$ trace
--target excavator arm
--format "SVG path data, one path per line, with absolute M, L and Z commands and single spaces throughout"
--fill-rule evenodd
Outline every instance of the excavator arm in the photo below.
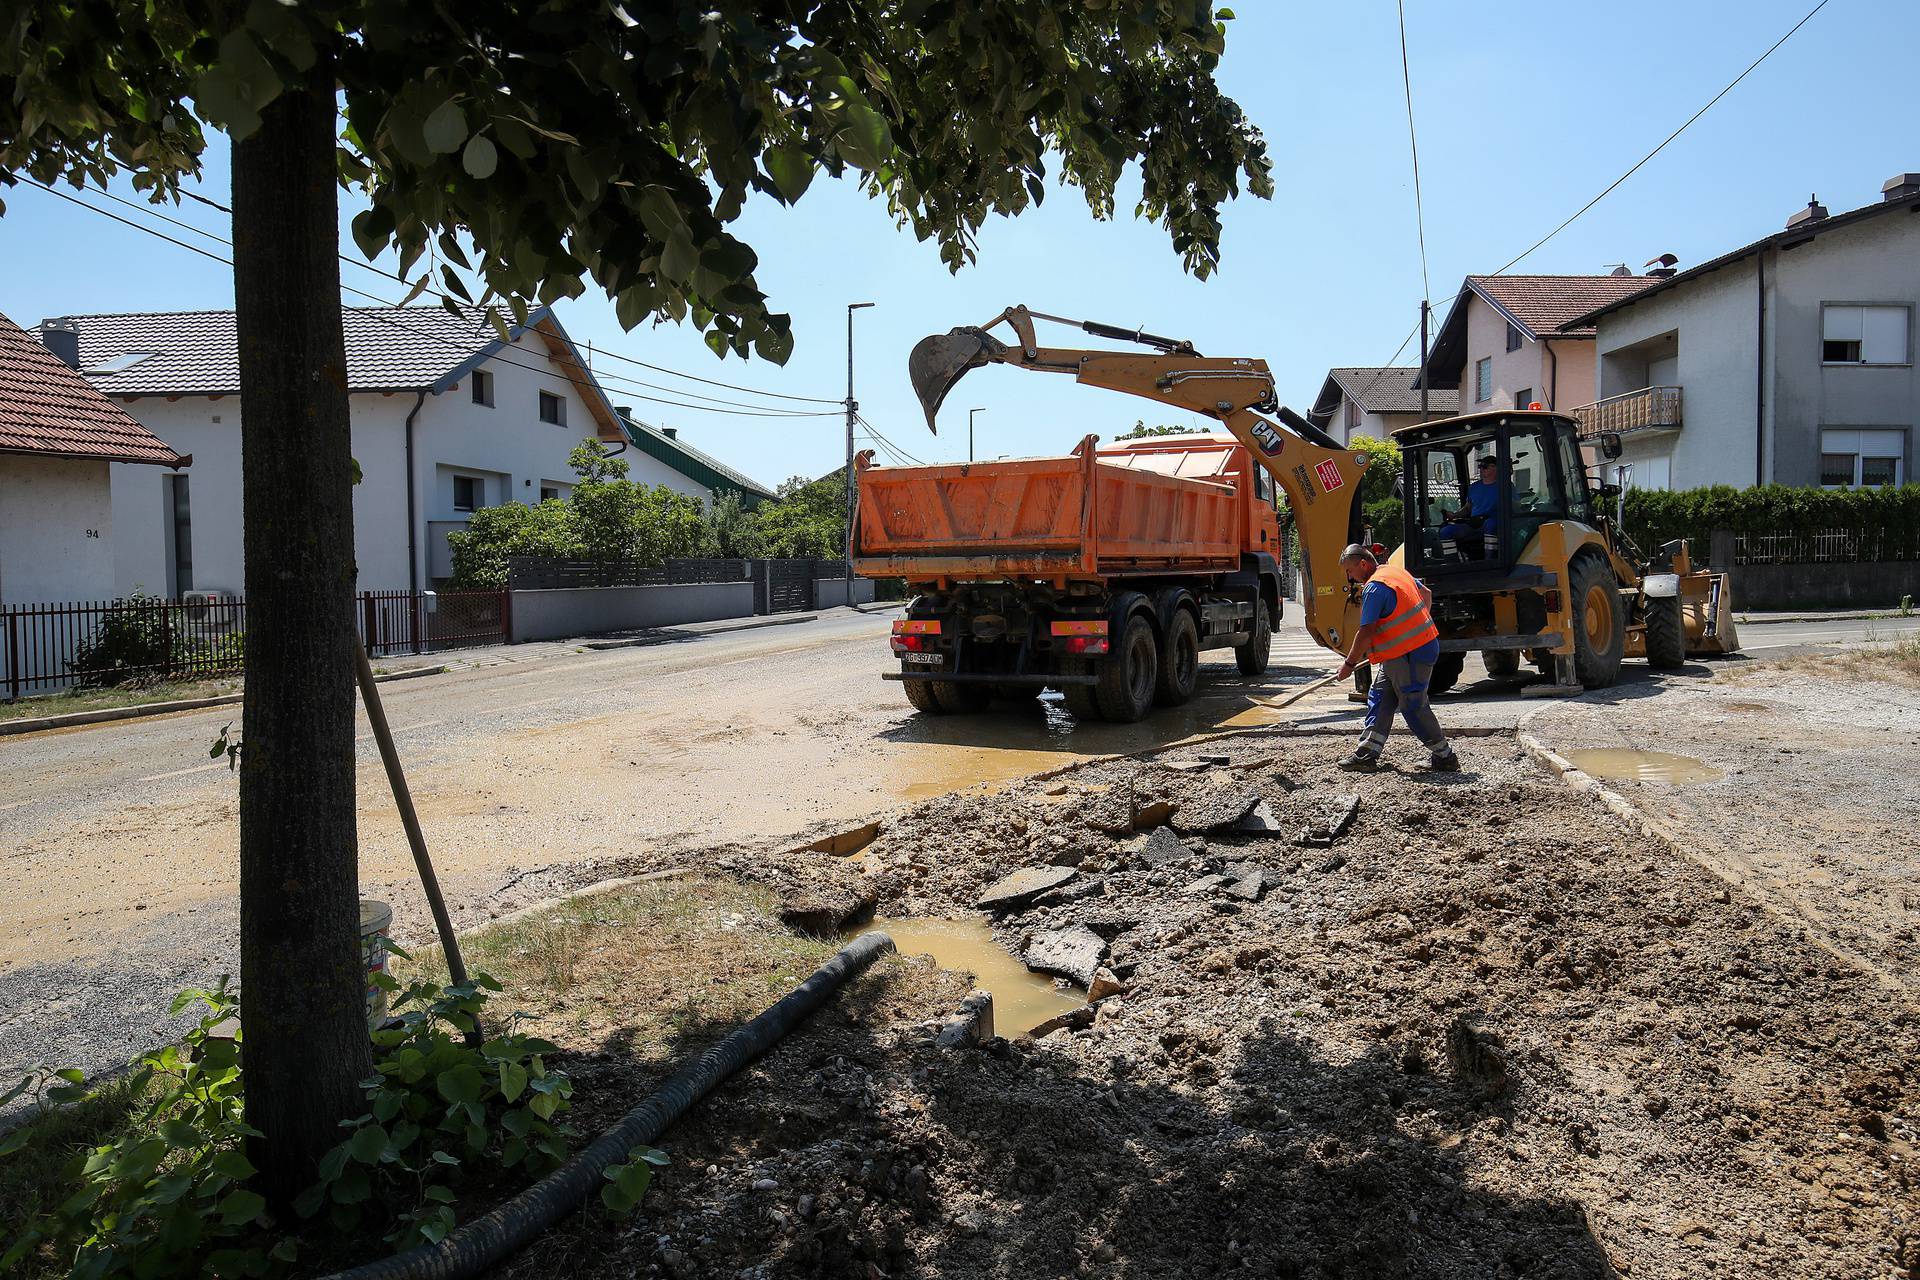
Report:
M 1013 306 L 982 326 L 961 328 L 920 340 L 909 357 L 909 375 L 930 427 L 937 432 L 936 416 L 949 391 L 972 369 L 997 364 L 1074 376 L 1079 383 L 1137 396 L 1217 420 L 1243 444 L 1287 496 L 1301 545 L 1302 597 L 1308 630 L 1322 646 L 1343 649 L 1358 624 L 1358 605 L 1339 564 L 1342 550 L 1361 535 L 1358 489 L 1369 458 L 1348 449 L 1277 401 L 1274 380 L 1263 359 L 1201 356 L 1189 343 L 1115 326 L 1063 318 Z M 1076 326 L 1092 336 L 1131 342 L 1154 349 L 1152 353 L 1039 346 L 1035 336 L 1035 320 Z M 1005 324 L 1015 341 L 1004 343 L 988 331 Z

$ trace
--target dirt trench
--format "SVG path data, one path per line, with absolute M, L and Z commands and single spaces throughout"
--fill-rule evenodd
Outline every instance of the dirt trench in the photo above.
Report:
M 1107 762 L 989 796 L 948 796 L 890 818 L 859 854 L 714 852 L 703 866 L 815 901 L 868 902 L 887 914 L 965 916 L 986 887 L 1022 866 L 1073 867 L 1069 887 L 999 918 L 996 935 L 1016 953 L 1038 933 L 1080 925 L 1100 935 L 1106 968 L 1122 987 L 1081 1027 L 959 1051 L 934 1047 L 940 1016 L 966 988 L 950 979 L 941 1009 L 903 996 L 882 968 L 667 1136 L 675 1158 L 629 1233 L 582 1224 L 548 1237 L 506 1272 L 723 1276 L 1625 1276 L 1920 1277 L 1920 1199 L 1915 1176 L 1919 1018 L 1913 1001 L 1819 948 L 1800 922 L 1785 920 L 1536 770 L 1508 738 L 1465 742 L 1466 774 L 1349 776 L 1331 768 L 1342 741 L 1248 740 L 1172 753 L 1163 762 L 1227 751 L 1231 767 L 1175 770 L 1162 763 Z M 1292 836 L 1352 794 L 1361 798 L 1350 830 L 1327 847 L 1298 847 Z M 1201 830 L 1253 793 L 1278 837 Z

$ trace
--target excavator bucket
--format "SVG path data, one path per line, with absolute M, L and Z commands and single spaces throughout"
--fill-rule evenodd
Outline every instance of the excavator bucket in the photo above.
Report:
M 909 378 L 924 411 L 930 430 L 937 434 L 936 415 L 946 396 L 968 370 L 990 363 L 994 354 L 1005 347 L 978 327 L 958 327 L 943 335 L 928 336 L 916 344 L 909 357 Z

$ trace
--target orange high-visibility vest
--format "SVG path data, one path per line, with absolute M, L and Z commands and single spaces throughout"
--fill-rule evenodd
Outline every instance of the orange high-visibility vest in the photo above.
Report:
M 1402 567 L 1382 563 L 1368 582 L 1383 582 L 1393 590 L 1396 601 L 1393 612 L 1376 623 L 1368 654 L 1369 663 L 1378 664 L 1403 655 L 1439 637 L 1438 630 L 1425 603 L 1416 579 Z

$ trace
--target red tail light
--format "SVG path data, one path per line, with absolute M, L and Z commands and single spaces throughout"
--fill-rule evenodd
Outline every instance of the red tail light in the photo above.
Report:
M 937 619 L 897 619 L 892 623 L 891 650 L 896 656 L 909 651 L 925 652 L 938 650 L 941 624 Z
M 1050 631 L 1060 645 L 1061 651 L 1069 655 L 1084 656 L 1096 656 L 1108 653 L 1108 623 L 1104 620 L 1065 620 L 1051 622 Z
M 1103 655 L 1108 652 L 1109 642 L 1106 636 L 1094 636 L 1078 635 L 1064 638 L 1062 645 L 1063 651 L 1070 655 L 1084 655 L 1088 656 Z

